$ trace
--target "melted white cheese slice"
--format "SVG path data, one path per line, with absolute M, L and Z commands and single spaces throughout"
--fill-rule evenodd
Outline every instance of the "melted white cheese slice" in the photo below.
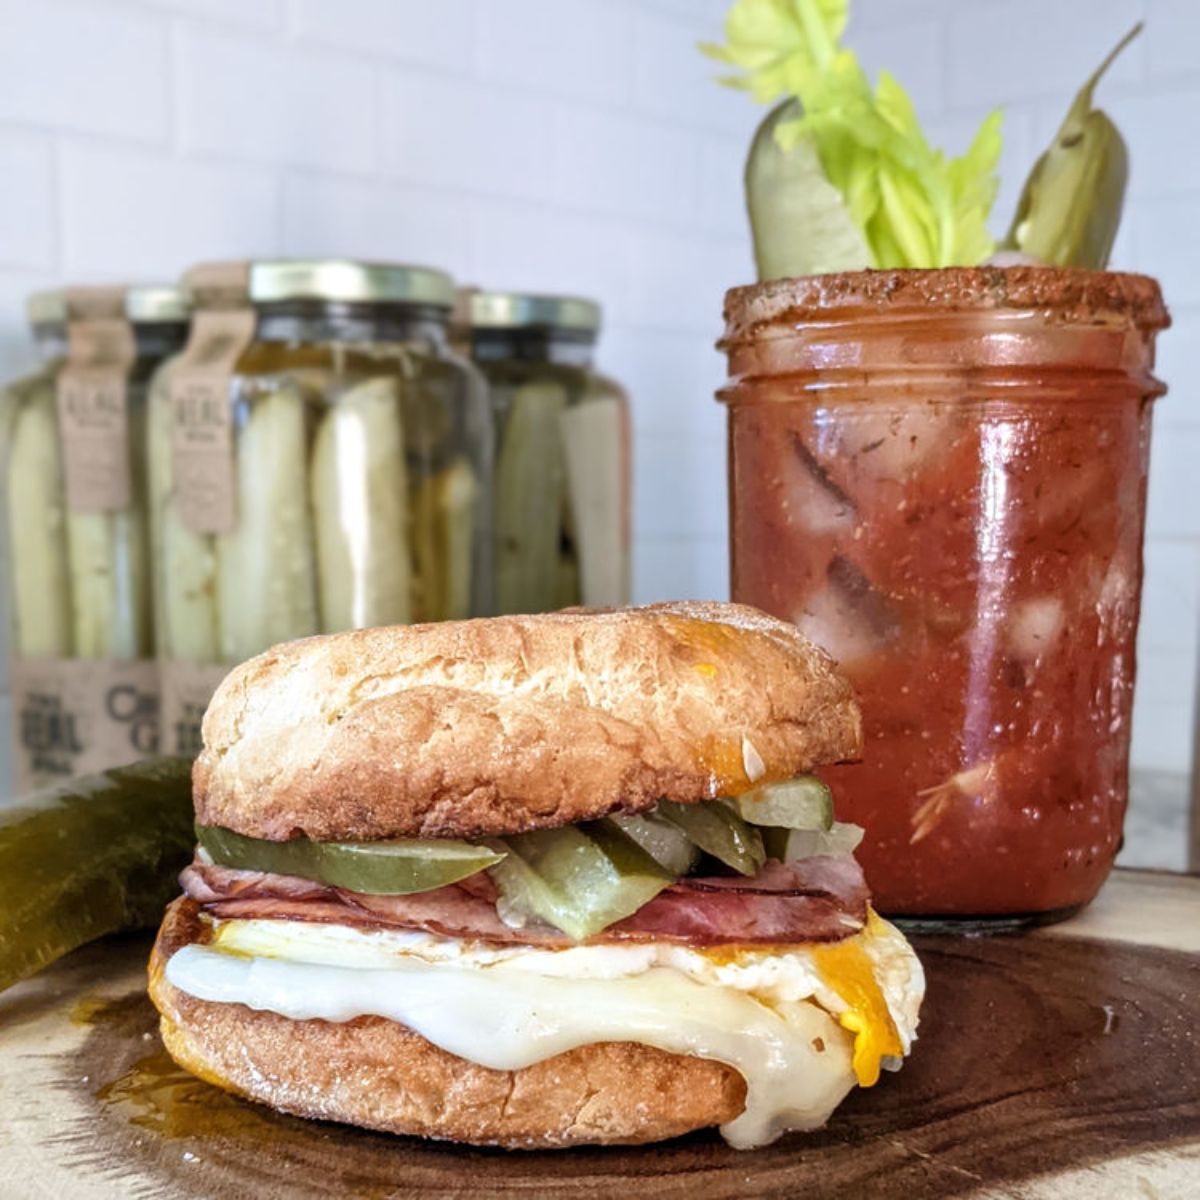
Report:
M 491 949 L 423 934 L 371 933 L 334 926 L 288 922 L 232 921 L 218 924 L 215 946 L 192 945 L 179 950 L 166 965 L 170 983 L 202 1000 L 242 1004 L 298 1020 L 346 1021 L 373 1014 L 405 1024 L 445 1051 L 500 1071 L 520 1069 L 579 1046 L 606 1041 L 635 1042 L 723 1062 L 738 1070 L 748 1083 L 745 1111 L 721 1130 L 736 1148 L 763 1145 L 786 1131 L 820 1127 L 856 1081 L 851 1063 L 853 1040 L 834 1015 L 845 1007 L 828 987 L 804 947 L 770 953 L 749 950 L 724 959 L 665 944 L 622 947 L 579 947 L 562 951 Z M 880 979 L 902 972 L 884 991 L 907 1050 L 923 985 L 917 960 L 898 933 L 886 926 L 887 936 L 864 942 Z

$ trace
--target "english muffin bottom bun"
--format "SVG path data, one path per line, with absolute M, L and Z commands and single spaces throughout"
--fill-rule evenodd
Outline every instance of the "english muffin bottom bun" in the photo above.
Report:
M 911 1050 L 925 980 L 905 938 L 873 912 L 853 850 L 862 831 L 834 820 L 830 796 L 812 768 L 859 755 L 862 725 L 851 691 L 830 660 L 791 626 L 739 605 L 675 604 L 357 631 L 279 646 L 234 670 L 211 701 L 194 778 L 199 847 L 154 946 L 149 984 L 169 1053 L 200 1078 L 287 1112 L 412 1135 L 515 1148 L 651 1142 L 713 1125 L 738 1148 L 822 1125 L 852 1086 L 871 1086 Z

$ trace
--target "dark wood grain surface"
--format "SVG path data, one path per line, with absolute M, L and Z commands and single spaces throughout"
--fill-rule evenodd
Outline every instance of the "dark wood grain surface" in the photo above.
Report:
M 599 1197 L 627 1194 L 651 1185 L 655 1197 L 748 1197 L 1157 1196 L 1200 1196 L 1200 956 L 1192 952 L 1067 936 L 1012 936 L 992 939 L 915 938 L 929 977 L 917 1052 L 902 1072 L 850 1097 L 825 1130 L 750 1153 L 730 1151 L 714 1133 L 654 1147 L 529 1154 L 475 1151 L 395 1138 L 285 1117 L 226 1095 L 176 1070 L 160 1049 L 152 1010 L 140 987 L 146 941 L 131 939 L 88 948 L 37 982 L 0 999 L 0 1196 L 186 1197 L 477 1196 Z

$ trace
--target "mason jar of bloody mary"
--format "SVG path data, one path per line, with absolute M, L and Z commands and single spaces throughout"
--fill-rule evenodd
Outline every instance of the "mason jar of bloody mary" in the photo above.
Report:
M 1120 843 L 1126 798 L 1151 406 L 1165 388 L 1152 374 L 1155 333 L 1169 323 L 1158 286 L 1146 277 L 1070 269 L 984 268 L 919 271 L 873 271 L 780 280 L 730 291 L 725 308 L 729 380 L 719 397 L 728 405 L 733 598 L 792 621 L 836 658 L 857 688 L 867 731 L 863 761 L 827 771 L 840 817 L 867 829 L 860 854 L 878 908 L 887 913 L 963 925 L 1001 925 L 1056 920 L 1091 900 L 1108 874 Z

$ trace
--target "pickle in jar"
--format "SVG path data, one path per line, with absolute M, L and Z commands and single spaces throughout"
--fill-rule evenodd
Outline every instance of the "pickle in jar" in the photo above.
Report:
M 505 613 L 537 613 L 553 608 L 559 587 L 563 497 L 566 491 L 566 467 L 560 422 L 568 403 L 564 387 L 552 382 L 528 382 L 514 389 L 502 430 L 496 470 L 496 570 L 498 612 Z
M 217 600 L 217 565 L 215 536 L 193 532 L 183 521 L 176 507 L 169 364 L 161 367 L 151 381 L 147 405 L 147 481 L 152 555 L 157 575 L 154 590 L 154 634 L 157 653 L 175 660 L 193 663 L 212 663 L 221 660 Z
M 406 623 L 411 619 L 408 492 L 404 467 L 404 438 L 398 379 L 377 376 L 344 391 L 323 416 L 315 438 L 310 476 L 315 530 L 321 628 L 327 631 Z
M 414 552 L 418 580 L 419 616 L 420 620 L 444 620 L 463 619 L 471 615 L 475 516 L 479 495 L 479 486 L 469 462 L 458 459 L 439 471 L 424 476 L 415 489 L 413 502 Z
M 73 622 L 67 544 L 64 471 L 58 429 L 55 392 L 50 375 L 39 375 L 9 388 L 7 494 L 13 632 L 16 652 L 29 657 L 70 657 L 73 647 Z
M 275 644 L 319 632 L 312 528 L 307 471 L 306 398 L 298 386 L 285 384 L 252 399 L 236 441 L 237 514 L 234 532 L 217 536 L 218 606 L 221 660 L 240 662 Z
M 130 439 L 130 487 L 128 508 L 117 512 L 67 512 L 68 551 L 74 626 L 74 653 L 79 658 L 129 660 L 147 657 L 153 652 L 151 586 L 148 572 L 144 440 L 147 424 L 145 406 L 133 403 L 128 412 Z

